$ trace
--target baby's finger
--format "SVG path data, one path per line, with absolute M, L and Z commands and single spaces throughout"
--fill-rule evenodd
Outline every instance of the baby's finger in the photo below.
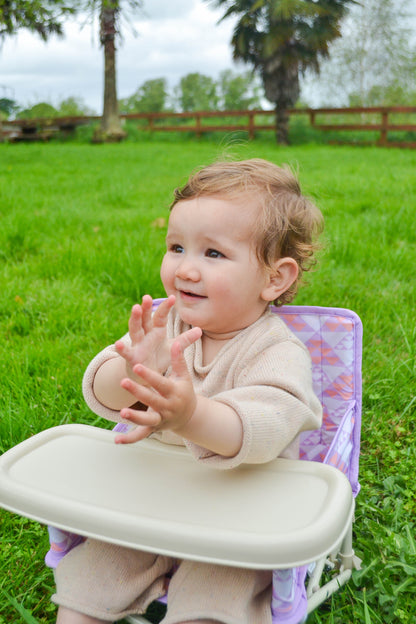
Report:
M 188 370 L 182 347 L 179 338 L 172 343 L 171 349 L 171 353 L 172 371 L 175 377 L 180 378 L 185 378 L 189 376 Z
M 153 301 L 150 295 L 144 295 L 142 299 L 142 324 L 145 335 L 152 330 L 153 325 L 152 316 L 152 305 Z
M 183 351 L 188 347 L 197 341 L 202 335 L 202 330 L 198 327 L 194 327 L 179 335 L 175 340 L 179 343 L 182 350 Z
M 156 427 L 160 424 L 162 420 L 160 414 L 152 410 L 148 410 L 144 411 L 134 410 L 130 408 L 123 408 L 120 413 L 120 416 L 124 419 L 129 421 L 137 425 L 147 427 Z
M 119 355 L 125 358 L 126 358 L 128 350 L 128 347 L 123 340 L 117 340 L 114 345 L 116 350 Z
M 148 368 L 141 364 L 137 364 L 137 365 L 133 367 L 133 372 L 144 381 L 146 385 L 139 385 L 140 390 L 144 389 L 145 390 L 150 387 L 158 393 L 159 393 L 163 396 L 167 396 L 170 392 L 172 387 L 172 383 L 168 377 L 165 377 L 159 373 Z M 153 392 L 150 389 L 149 392 Z
M 170 295 L 167 299 L 163 300 L 157 308 L 153 316 L 153 326 L 158 327 L 165 327 L 167 322 L 168 315 L 170 310 L 175 304 L 175 295 Z
M 117 435 L 114 440 L 116 444 L 125 444 L 134 443 L 142 440 L 149 436 L 154 431 L 149 427 L 143 426 L 139 426 L 129 432 Z
M 166 397 L 170 394 L 171 382 L 154 372 L 143 367 L 145 372 L 139 376 L 148 383 L 151 388 L 134 382 L 128 378 L 121 380 L 121 386 L 146 406 L 159 413 L 166 409 Z M 136 368 L 140 372 L 141 365 L 134 367 L 133 371 L 136 372 Z
M 128 324 L 130 338 L 133 344 L 141 341 L 144 335 L 143 324 L 142 320 L 143 316 L 142 305 L 136 304 L 132 308 L 131 313 Z

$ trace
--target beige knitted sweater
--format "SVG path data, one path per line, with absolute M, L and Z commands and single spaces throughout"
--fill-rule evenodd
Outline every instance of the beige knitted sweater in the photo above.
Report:
M 243 444 L 238 454 L 230 458 L 225 458 L 181 438 L 168 430 L 155 434 L 161 441 L 170 444 L 185 444 L 195 458 L 219 468 L 232 468 L 242 463 L 260 463 L 269 461 L 279 456 L 293 458 L 298 458 L 298 436 L 301 431 L 321 427 L 322 408 L 312 389 L 310 356 L 306 348 L 290 331 L 280 318 L 267 310 L 255 323 L 240 332 L 224 345 L 213 361 L 203 366 L 201 339 L 186 349 L 185 356 L 196 393 L 226 404 L 237 412 L 243 425 Z M 93 392 L 93 382 L 96 371 L 108 358 L 119 357 L 113 345 L 100 352 L 89 365 L 83 378 L 83 391 L 86 402 L 96 414 L 113 421 L 121 421 L 119 413 L 104 406 L 96 398 Z M 168 337 L 174 337 L 189 328 L 172 309 L 168 324 Z

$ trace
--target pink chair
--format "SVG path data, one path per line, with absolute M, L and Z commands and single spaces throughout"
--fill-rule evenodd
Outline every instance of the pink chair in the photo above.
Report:
M 355 313 L 347 309 L 298 306 L 287 306 L 273 309 L 286 323 L 291 330 L 307 347 L 311 355 L 314 389 L 323 407 L 323 424 L 319 430 L 302 434 L 300 456 L 302 460 L 315 461 L 336 467 L 348 477 L 355 498 L 360 488 L 358 481 L 361 425 L 362 380 L 361 376 L 362 354 L 362 322 Z M 285 623 L 296 624 L 303 619 L 298 616 L 308 614 L 350 579 L 352 568 L 359 568 L 360 562 L 352 550 L 352 522 L 339 549 L 328 557 L 323 557 L 313 566 L 309 566 L 310 578 L 306 590 L 304 583 L 308 570 L 308 566 L 290 570 L 292 581 L 288 582 L 288 571 L 282 576 L 281 571 L 274 571 L 274 601 L 272 605 L 273 624 Z M 330 581 L 321 586 L 324 567 L 331 568 L 334 572 Z M 285 582 L 292 589 L 284 594 L 282 588 Z M 284 599 L 289 594 L 290 600 Z
M 114 445 L 112 432 L 81 425 L 65 425 L 42 432 L 10 450 L 0 458 L 0 504 L 7 509 L 49 525 L 51 548 L 46 557 L 47 564 L 54 568 L 61 558 L 85 536 L 89 536 L 147 550 L 245 567 L 273 569 L 273 597 L 271 607 L 273 624 L 299 624 L 314 609 L 347 582 L 354 568 L 359 568 L 360 563 L 352 548 L 352 528 L 355 496 L 359 493 L 358 468 L 360 450 L 362 325 L 358 316 L 352 311 L 336 308 L 288 306 L 272 309 L 306 345 L 312 357 L 314 389 L 322 404 L 324 416 L 321 429 L 301 434 L 301 462 L 279 459 L 261 466 L 243 468 L 237 475 L 239 480 L 244 471 L 264 482 L 264 513 L 254 519 L 242 518 L 241 509 L 234 512 L 226 505 L 228 515 L 222 533 L 211 526 L 208 505 L 204 522 L 187 523 L 186 517 L 171 519 L 163 501 L 163 489 L 172 487 L 166 480 L 166 469 L 162 466 L 158 475 L 158 466 L 166 460 L 170 471 L 181 471 L 179 495 L 202 507 L 207 503 L 194 483 L 186 484 L 186 461 L 193 461 L 181 448 L 168 453 L 158 442 L 147 440 L 124 453 L 120 446 Z M 138 475 L 149 459 L 149 453 L 161 453 L 151 472 L 154 483 L 142 482 L 144 509 L 133 509 L 123 500 L 122 483 L 128 488 L 132 469 Z M 235 485 L 224 484 L 216 471 L 203 469 L 201 477 L 211 484 L 219 498 L 215 514 L 221 513 L 221 500 L 227 501 Z M 149 622 L 142 616 L 128 616 L 130 623 Z M 245 490 L 244 505 L 250 510 L 250 488 Z M 101 497 L 99 485 L 108 490 L 109 497 Z M 108 471 L 108 465 L 117 466 L 117 475 Z M 106 499 L 117 497 L 118 512 L 114 503 Z M 276 506 L 280 501 L 280 507 L 275 519 Z M 94 466 L 96 474 L 91 474 L 90 466 Z M 118 432 L 126 425 L 116 425 Z

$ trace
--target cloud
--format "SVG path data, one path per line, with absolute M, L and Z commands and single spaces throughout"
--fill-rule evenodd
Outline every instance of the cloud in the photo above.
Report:
M 176 0 L 168 2 L 165 0 L 152 0 L 149 2 L 144 4 L 143 15 L 155 21 L 167 18 L 179 18 L 187 15 L 192 9 L 195 4 L 195 0 Z
M 133 85 L 134 89 L 145 80 L 156 77 L 168 77 L 170 84 L 175 83 L 183 76 L 191 72 L 200 72 L 215 76 L 223 69 L 232 65 L 232 58 L 230 45 L 231 33 L 230 27 L 216 24 L 219 15 L 212 13 L 203 3 L 193 3 L 192 10 L 185 15 L 155 20 L 139 21 L 134 24 L 139 36 L 129 39 L 119 51 L 121 72 L 120 77 L 120 89 L 129 89 Z
M 222 14 L 209 8 L 203 0 L 151 0 L 142 12 L 130 17 L 132 28 L 124 28 L 123 41 L 118 50 L 117 59 L 118 91 L 120 98 L 130 95 L 147 79 L 166 77 L 172 88 L 182 76 L 192 72 L 199 72 L 216 78 L 221 70 L 233 66 L 231 47 L 232 22 L 216 23 Z M 69 96 L 80 97 L 98 113 L 101 109 L 103 85 L 103 56 L 98 41 L 98 27 L 92 28 L 89 24 L 83 27 L 73 22 L 68 22 L 65 27 L 65 37 L 61 39 L 53 37 L 46 44 L 34 35 L 23 31 L 13 38 L 6 39 L 0 51 L 0 97 L 5 95 L 25 106 L 43 100 L 56 104 L 62 99 Z

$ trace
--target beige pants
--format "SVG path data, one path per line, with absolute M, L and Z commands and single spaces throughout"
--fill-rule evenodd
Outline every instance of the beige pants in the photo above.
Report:
M 93 617 L 112 622 L 119 620 L 129 614 L 143 613 L 151 602 L 164 594 L 166 590 L 166 575 L 171 569 L 175 561 L 171 558 L 126 548 L 88 539 L 65 556 L 55 571 L 57 590 L 51 599 L 57 604 Z M 221 566 L 189 561 L 181 561 L 170 582 L 168 592 L 168 610 L 162 624 L 181 624 L 190 620 L 201 619 L 210 620 L 224 624 L 271 624 L 272 573 Z

